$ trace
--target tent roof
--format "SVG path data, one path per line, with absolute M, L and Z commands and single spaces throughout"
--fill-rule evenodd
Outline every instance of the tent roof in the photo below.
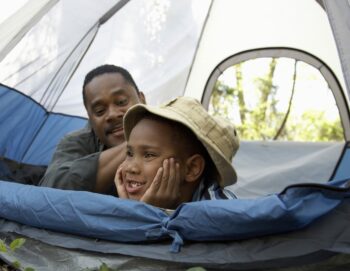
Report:
M 256 0 L 238 1 L 227 0 L 201 1 L 197 0 L 161 1 L 154 6 L 148 1 L 116 1 L 104 0 L 97 5 L 95 1 L 42 0 L 29 2 L 16 14 L 0 27 L 3 44 L 0 44 L 0 56 L 4 57 L 0 64 L 0 78 L 1 82 L 15 88 L 32 97 L 50 111 L 81 116 L 87 116 L 82 104 L 81 89 L 84 76 L 91 69 L 101 64 L 111 63 L 123 66 L 130 70 L 139 86 L 146 94 L 149 103 L 156 104 L 182 94 L 202 99 L 203 91 L 210 76 L 218 65 L 228 58 L 250 50 L 266 48 L 289 48 L 305 52 L 305 60 L 309 54 L 321 60 L 334 74 L 342 89 L 346 89 L 337 50 L 325 10 L 314 0 L 297 1 L 289 0 Z M 28 14 L 20 21 L 13 20 L 20 14 Z M 17 30 L 22 34 L 12 37 Z M 26 32 L 34 24 L 34 28 Z M 9 48 L 16 45 L 13 50 Z

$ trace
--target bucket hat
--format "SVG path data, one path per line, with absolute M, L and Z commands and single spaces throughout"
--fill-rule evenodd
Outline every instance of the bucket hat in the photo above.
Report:
M 190 129 L 200 141 L 206 149 L 216 168 L 218 174 L 217 179 L 218 183 L 222 187 L 233 184 L 237 181 L 237 176 L 232 164 L 232 159 L 239 147 L 239 141 L 235 127 L 232 123 L 218 116 L 212 116 L 207 112 L 198 100 L 190 97 L 179 97 L 159 106 L 153 106 L 142 104 L 137 104 L 131 107 L 124 116 L 124 129 L 125 137 L 128 141 L 131 132 L 137 123 L 142 119 L 146 112 L 180 123 Z

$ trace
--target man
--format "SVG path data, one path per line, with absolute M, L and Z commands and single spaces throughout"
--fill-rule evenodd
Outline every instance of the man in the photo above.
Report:
M 130 106 L 140 103 L 145 103 L 145 98 L 143 93 L 139 91 L 137 86 L 129 72 L 123 68 L 112 65 L 102 65 L 89 72 L 86 76 L 83 85 L 83 101 L 88 114 L 89 121 L 89 125 L 85 128 L 65 136 L 58 145 L 51 162 L 43 178 L 40 183 L 41 186 L 45 186 L 63 189 L 74 190 L 83 190 L 109 194 L 113 192 L 114 188 L 114 178 L 116 170 L 125 159 L 126 149 L 123 127 L 123 117 Z

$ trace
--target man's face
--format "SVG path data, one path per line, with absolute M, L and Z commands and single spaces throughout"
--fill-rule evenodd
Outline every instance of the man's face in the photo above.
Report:
M 129 107 L 138 103 L 144 103 L 144 97 L 142 93 L 138 94 L 135 88 L 125 80 L 121 74 L 117 73 L 106 73 L 93 78 L 85 87 L 86 108 L 92 128 L 101 142 L 109 148 L 120 144 L 124 142 L 123 117 Z
M 125 161 L 123 164 L 123 173 L 125 186 L 129 199 L 140 200 L 153 181 L 158 169 L 162 166 L 164 159 L 174 158 L 180 165 L 180 176 L 183 177 L 183 164 L 178 157 L 178 151 L 175 144 L 171 124 L 146 118 L 139 121 L 130 134 L 127 146 L 127 156 Z

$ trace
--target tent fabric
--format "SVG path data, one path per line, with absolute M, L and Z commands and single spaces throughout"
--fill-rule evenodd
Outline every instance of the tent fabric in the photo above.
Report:
M 58 2 L 58 0 L 40 0 L 36 1 L 27 2 L 26 5 L 0 25 L 0 62 L 21 39 L 29 29 L 39 21 L 43 15 L 47 13 L 48 10 Z
M 328 18 L 332 27 L 333 34 L 336 41 L 337 46 L 340 57 L 343 72 L 345 79 L 347 90 L 348 97 L 350 97 L 350 49 L 348 45 L 350 42 L 350 26 L 348 22 L 348 19 L 350 11 L 350 5 L 349 1 L 345 0 L 335 1 L 328 0 L 324 0 L 324 4 L 327 12 Z
M 200 0 L 160 1 L 156 3 L 145 1 L 129 1 L 117 12 L 101 25 L 101 21 L 118 3 L 108 0 L 99 1 L 98 6 L 94 0 L 79 0 L 75 1 L 61 0 L 21 39 L 16 46 L 0 63 L 0 82 L 17 89 L 42 104 L 48 111 L 86 117 L 81 95 L 82 83 L 87 72 L 100 65 L 107 63 L 111 63 L 127 68 L 132 74 L 140 89 L 146 93 L 148 103 L 155 104 L 183 94 L 184 89 L 198 42 L 211 2 L 210 0 Z
M 344 151 L 342 159 L 339 162 L 339 164 L 334 176 L 335 179 L 342 179 L 347 177 L 345 176 L 350 176 L 350 167 L 348 166 L 350 163 L 350 149 L 349 147 Z
M 172 251 L 178 252 L 184 240 L 202 241 L 221 240 L 235 240 L 300 229 L 332 210 L 349 197 L 349 180 L 333 181 L 326 185 L 307 184 L 291 186 L 279 194 L 253 199 L 218 200 L 187 203 L 180 205 L 170 217 L 160 209 L 137 201 L 131 201 L 89 192 L 69 191 L 4 182 L 0 181 L 0 200 L 1 204 L 0 217 L 35 227 L 120 242 L 137 242 L 159 240 L 169 237 L 173 238 Z
M 228 58 L 244 52 L 270 48 L 277 51 L 281 48 L 300 50 L 306 53 L 304 57 L 308 54 L 322 60 L 331 70 L 344 90 L 346 89 L 338 53 L 326 12 L 322 8 L 315 0 L 309 1 L 270 0 L 258 1 L 254 0 L 240 1 L 220 0 L 214 1 L 210 13 L 210 17 L 219 19 L 208 20 L 203 33 L 204 38 L 200 42 L 185 93 L 199 99 L 203 99 L 203 91 L 206 87 L 208 80 L 218 65 Z M 235 33 L 230 36 L 226 33 Z
M 228 58 L 249 50 L 284 48 L 303 51 L 305 57 L 313 56 L 329 67 L 329 74 L 343 92 L 334 94 L 345 102 L 338 105 L 346 138 L 349 142 L 349 63 L 347 14 L 349 7 L 347 0 L 332 1 L 324 0 L 327 14 L 316 1 L 264 0 L 234 1 L 230 0 L 122 1 L 100 0 L 98 6 L 94 0 L 29 1 L 30 2 L 17 14 L 28 14 L 19 20 L 15 16 L 0 27 L 0 82 L 9 86 L 0 85 L 0 170 L 9 170 L 1 162 L 39 166 L 47 166 L 56 143 L 65 133 L 83 127 L 86 123 L 81 94 L 82 80 L 88 71 L 101 64 L 111 63 L 126 67 L 133 75 L 141 90 L 145 92 L 149 104 L 156 104 L 182 94 L 201 99 L 209 77 L 218 65 Z M 339 253 L 349 254 L 349 188 L 335 189 L 343 182 L 334 181 L 327 186 L 290 187 L 283 192 L 256 199 L 191 203 L 181 205 L 171 217 L 158 209 L 138 202 L 132 202 L 86 192 L 63 191 L 5 182 L 0 183 L 0 238 L 16 233 L 29 237 L 28 246 L 20 256 L 21 262 L 35 261 L 36 266 L 49 266 L 60 270 L 56 256 L 78 257 L 71 262 L 70 270 L 80 269 L 78 261 L 97 262 L 101 252 L 151 258 L 151 263 L 141 259 L 145 264 L 155 264 L 154 258 L 167 262 L 168 266 L 174 263 L 205 263 L 207 267 L 239 268 L 243 269 L 294 265 L 313 261 Z M 293 182 L 326 182 L 333 177 L 337 180 L 349 179 L 349 145 L 343 153 L 344 142 L 326 145 L 272 142 L 273 144 L 258 142 L 253 149 L 254 143 L 244 143 L 234 162 L 237 168 L 240 186 L 230 188 L 246 198 L 277 192 Z M 96 254 L 80 253 L 69 249 L 91 250 Z M 37 255 L 42 253 L 49 259 L 44 265 Z M 136 259 L 118 258 L 119 263 L 130 260 L 130 268 Z M 225 239 L 252 238 L 244 241 L 229 242 Z M 181 253 L 167 253 L 171 242 L 173 251 L 181 249 Z M 123 6 L 106 21 L 103 19 L 114 12 L 118 5 Z M 116 255 L 105 255 L 110 261 Z M 296 232 L 280 233 L 298 229 Z M 263 151 L 274 155 L 274 159 Z
M 238 179 L 237 183 L 228 187 L 238 198 L 253 198 L 282 191 L 286 186 L 298 183 L 312 182 L 319 183 L 325 183 L 330 180 L 339 160 L 343 161 L 344 166 L 337 170 L 338 175 L 336 179 L 346 179 L 350 174 L 345 165 L 349 160 L 342 156 L 343 151 L 346 146 L 344 142 L 308 142 L 258 141 L 241 141 L 239 149 L 232 162 L 237 172 Z M 338 172 L 340 169 L 342 173 Z
M 80 270 L 84 268 L 97 269 L 103 261 L 109 266 L 118 270 L 185 270 L 189 267 L 201 266 L 210 270 L 282 270 L 289 271 L 293 266 L 295 270 L 309 270 L 326 271 L 330 270 L 343 271 L 350 263 L 350 229 L 349 225 L 350 205 L 345 202 L 326 215 L 318 219 L 308 227 L 295 231 L 238 241 L 214 242 L 186 242 L 179 253 L 172 253 L 168 251 L 169 245 L 168 241 L 144 244 L 130 244 L 107 241 L 39 229 L 0 218 L 0 238 L 5 239 L 7 243 L 20 236 L 26 238 L 26 242 L 22 248 L 15 251 L 12 256 L 0 252 L 0 257 L 10 262 L 16 256 L 24 266 L 31 266 L 38 270 Z M 37 257 L 40 253 L 41 257 Z
M 0 84 L 0 108 L 7 108 L 0 115 L 0 123 L 6 127 L 1 129 L 0 140 L 0 156 L 9 159 L 28 164 L 47 166 L 51 158 L 54 150 L 60 138 L 67 133 L 85 126 L 87 121 L 83 118 L 47 112 L 40 104 L 19 92 L 4 85 Z

